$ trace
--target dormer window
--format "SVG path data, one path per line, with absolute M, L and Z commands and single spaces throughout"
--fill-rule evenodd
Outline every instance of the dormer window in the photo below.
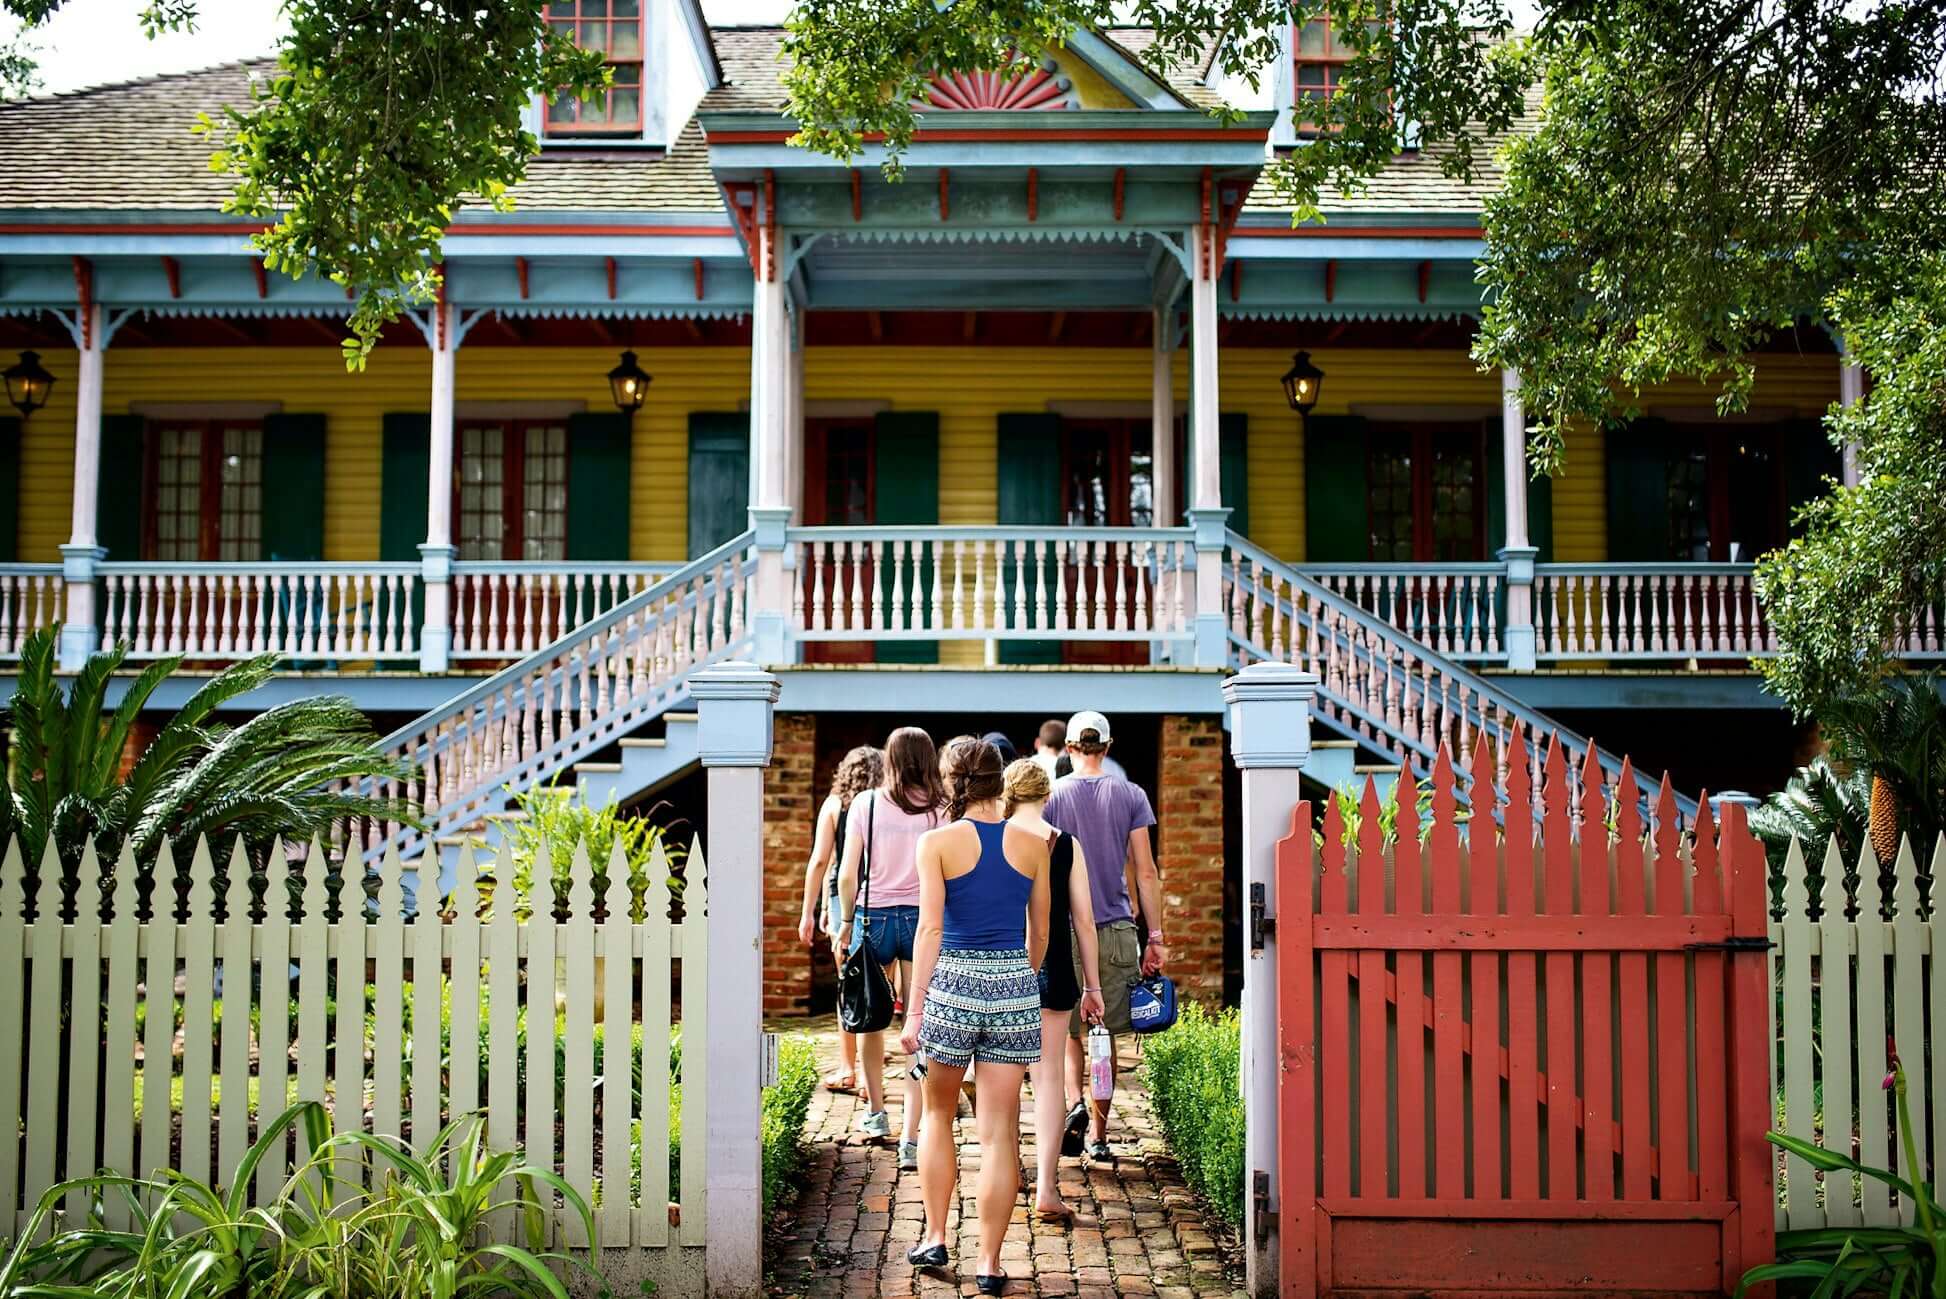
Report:
M 641 0 L 549 0 L 549 22 L 556 31 L 574 40 L 582 49 L 602 51 L 612 72 L 612 83 L 597 99 L 585 100 L 563 95 L 547 106 L 545 130 L 548 137 L 640 137 L 644 127 L 644 30 Z
M 1325 128 L 1322 117 L 1313 117 L 1308 106 L 1322 104 L 1337 93 L 1344 68 L 1356 57 L 1357 51 L 1349 42 L 1342 40 L 1329 17 L 1317 17 L 1298 25 L 1295 33 L 1293 63 L 1293 82 L 1295 117 L 1298 131 L 1312 133 Z M 1381 19 L 1373 19 L 1366 24 L 1375 32 Z

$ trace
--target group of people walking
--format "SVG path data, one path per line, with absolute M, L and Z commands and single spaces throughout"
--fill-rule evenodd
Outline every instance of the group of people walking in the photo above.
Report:
M 861 746 L 844 756 L 817 820 L 799 933 L 807 944 L 827 938 L 840 965 L 861 945 L 891 973 L 905 1012 L 897 1046 L 908 1058 L 898 1166 L 920 1176 L 926 1218 L 923 1238 L 907 1254 L 918 1268 L 947 1268 L 946 1219 L 957 1176 L 954 1124 L 969 1072 L 981 1162 L 978 1190 L 979 1252 L 974 1272 L 980 1294 L 1005 1292 L 999 1249 L 1019 1190 L 1020 1089 L 1031 1072 L 1037 1137 L 1034 1210 L 1045 1221 L 1071 1221 L 1056 1180 L 1063 1154 L 1109 1163 L 1115 1156 L 1108 1140 L 1114 1035 L 1130 1032 L 1130 986 L 1167 962 L 1158 880 L 1149 833 L 1156 821 L 1147 795 L 1113 766 L 1111 723 L 1097 711 L 1043 725 L 1031 757 L 1016 757 L 1005 735 L 961 736 L 938 750 L 925 730 L 895 729 L 882 750 Z M 886 1032 L 846 1035 L 839 1069 L 826 1083 L 835 1090 L 863 1089 L 868 1104 L 858 1126 L 866 1138 L 892 1139 L 885 1089 Z M 1094 1024 L 1107 1028 L 1111 1053 L 1107 1087 L 1089 1087 L 1082 1038 Z

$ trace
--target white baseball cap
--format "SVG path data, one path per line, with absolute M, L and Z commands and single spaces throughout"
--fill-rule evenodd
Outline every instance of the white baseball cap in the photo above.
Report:
M 1068 721 L 1066 734 L 1069 742 L 1079 743 L 1083 731 L 1094 731 L 1101 743 L 1109 743 L 1112 737 L 1108 719 L 1100 712 L 1093 710 L 1084 710 L 1074 714 Z

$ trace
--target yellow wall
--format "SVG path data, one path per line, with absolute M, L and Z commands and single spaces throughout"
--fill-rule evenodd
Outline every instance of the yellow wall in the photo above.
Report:
M 947 524 L 989 524 L 997 519 L 996 415 L 1045 409 L 1050 401 L 1120 401 L 1145 411 L 1151 391 L 1148 349 L 813 347 L 805 360 L 807 400 L 884 400 L 897 409 L 938 411 L 940 418 L 940 520 Z M 105 411 L 120 414 L 139 402 L 278 400 L 286 411 L 327 414 L 326 556 L 354 562 L 377 557 L 382 416 L 427 408 L 427 354 L 416 348 L 382 348 L 364 374 L 346 374 L 335 347 L 314 348 L 130 349 L 108 352 Z M 686 431 L 691 410 L 738 410 L 747 401 L 749 356 L 740 346 L 641 349 L 641 364 L 655 377 L 648 403 L 636 419 L 631 489 L 631 551 L 639 559 L 679 559 L 687 548 Z M 1220 357 L 1221 408 L 1248 415 L 1251 532 L 1270 552 L 1294 561 L 1304 559 L 1303 435 L 1277 384 L 1290 353 L 1271 349 L 1229 349 Z M 1313 360 L 1327 373 L 1319 413 L 1340 415 L 1366 403 L 1481 406 L 1499 403 L 1498 376 L 1480 374 L 1461 351 L 1314 350 Z M 50 353 L 45 361 L 57 376 L 53 403 L 26 422 L 22 446 L 19 552 L 24 561 L 53 562 L 70 530 L 74 354 Z M 460 350 L 457 370 L 458 400 L 573 399 L 596 411 L 609 407 L 605 373 L 614 363 L 615 349 L 474 348 Z M 1556 556 L 1565 562 L 1605 557 L 1605 479 L 1601 431 L 1581 429 L 1570 438 L 1567 467 L 1552 491 Z M 1837 395 L 1835 357 L 1764 358 L 1754 404 L 1815 414 Z M 1644 396 L 1649 405 L 1707 406 L 1708 392 L 1687 384 Z M 1186 354 L 1178 354 L 1174 386 L 1180 403 L 1187 395 Z M 138 466 L 104 466 L 104 472 L 138 473 Z

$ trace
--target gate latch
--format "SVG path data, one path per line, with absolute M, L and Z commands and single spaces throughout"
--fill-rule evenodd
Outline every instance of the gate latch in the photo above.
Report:
M 1271 1218 L 1270 1197 L 1270 1174 L 1266 1171 L 1258 1170 L 1253 1173 L 1253 1235 L 1255 1244 L 1261 1246 L 1266 1242 L 1269 1232 Z
M 1774 945 L 1771 939 L 1765 936 L 1734 936 L 1720 941 L 1685 944 L 1683 951 L 1691 953 L 1708 952 L 1768 952 Z
M 1264 951 L 1266 937 L 1275 934 L 1276 918 L 1266 916 L 1266 889 L 1262 881 L 1250 884 L 1250 949 L 1254 954 Z

